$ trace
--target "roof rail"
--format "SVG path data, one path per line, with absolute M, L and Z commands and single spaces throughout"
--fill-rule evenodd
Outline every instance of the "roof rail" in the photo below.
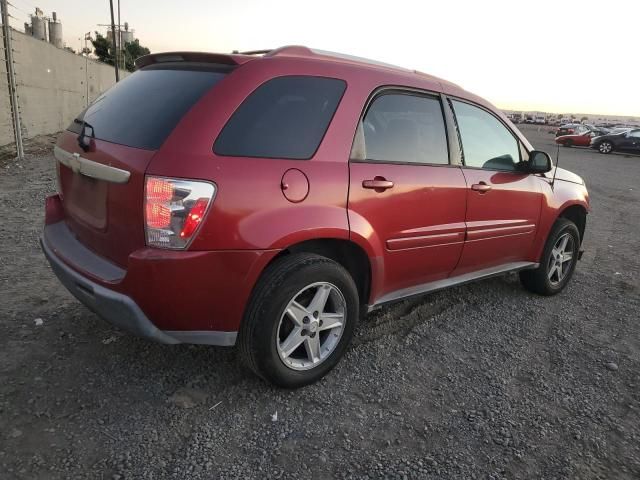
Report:
M 294 56 L 311 57 L 319 56 L 330 57 L 334 59 L 371 65 L 409 72 L 413 72 L 413 70 L 395 65 L 366 58 L 335 52 L 311 48 L 303 46 L 291 45 L 272 50 L 264 55 L 269 57 L 273 56 L 286 55 Z

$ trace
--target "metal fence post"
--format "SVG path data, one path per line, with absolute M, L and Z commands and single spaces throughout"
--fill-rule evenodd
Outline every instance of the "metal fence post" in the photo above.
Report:
M 0 0 L 4 44 L 7 78 L 9 89 L 14 133 L 16 145 L 17 157 L 20 159 L 24 158 L 24 153 L 20 120 L 17 97 L 15 73 L 13 59 L 11 28 L 8 19 L 8 11 L 7 0 Z

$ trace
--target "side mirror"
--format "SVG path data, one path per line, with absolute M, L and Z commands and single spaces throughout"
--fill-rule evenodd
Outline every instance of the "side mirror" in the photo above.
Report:
M 531 173 L 546 173 L 552 169 L 552 162 L 550 156 L 546 152 L 534 150 L 530 152 L 529 157 L 528 166 L 527 170 Z

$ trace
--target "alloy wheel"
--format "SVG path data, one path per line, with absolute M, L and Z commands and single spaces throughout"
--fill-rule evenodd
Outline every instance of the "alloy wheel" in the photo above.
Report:
M 602 153 L 610 153 L 612 150 L 612 145 L 608 142 L 602 142 L 599 147 L 599 151 Z
M 559 237 L 552 250 L 549 260 L 547 273 L 550 284 L 555 286 L 562 282 L 568 273 L 570 271 L 573 259 L 575 242 L 573 237 L 570 233 L 566 233 Z
M 317 366 L 327 359 L 335 349 L 340 341 L 345 326 L 347 309 L 344 296 L 335 285 L 325 282 L 317 282 L 307 286 L 298 292 L 289 302 L 281 316 L 278 326 L 276 339 L 278 355 L 286 366 L 294 370 L 308 370 Z

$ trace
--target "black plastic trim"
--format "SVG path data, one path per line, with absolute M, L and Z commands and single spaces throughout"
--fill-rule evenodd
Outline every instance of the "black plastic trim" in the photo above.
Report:
M 97 278 L 103 279 L 108 282 L 118 282 L 124 278 L 126 271 L 118 266 L 99 256 L 90 250 L 79 241 L 77 240 L 64 221 L 45 226 L 43 236 L 48 245 L 59 255 L 72 264 L 81 266 L 81 268 Z

